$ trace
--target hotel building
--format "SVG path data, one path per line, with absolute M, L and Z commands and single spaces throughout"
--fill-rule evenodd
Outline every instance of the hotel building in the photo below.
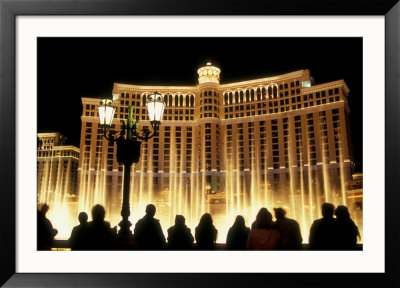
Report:
M 183 214 L 189 223 L 197 224 L 202 213 L 209 212 L 221 223 L 225 223 L 221 217 L 230 216 L 226 223 L 232 224 L 232 217 L 241 214 L 251 222 L 261 207 L 285 207 L 291 216 L 302 222 L 302 228 L 307 229 L 312 220 L 320 216 L 320 204 L 327 201 L 336 204 L 347 204 L 345 182 L 350 180 L 354 167 L 348 101 L 349 88 L 343 80 L 315 85 L 309 70 L 301 70 L 275 76 L 232 83 L 220 83 L 220 69 L 207 62 L 207 65 L 198 69 L 198 84 L 186 86 L 150 86 L 115 83 L 112 92 L 116 109 L 112 129 L 119 132 L 121 120 L 127 119 L 129 105 L 134 106 L 134 114 L 140 119 L 139 128 L 150 126 L 145 105 L 146 97 L 156 91 L 161 93 L 166 104 L 162 123 L 158 135 L 142 145 L 141 160 L 132 168 L 131 189 L 131 207 L 133 211 L 132 219 L 144 215 L 144 206 L 151 202 L 157 204 L 159 217 L 171 224 L 176 214 Z M 83 209 L 87 209 L 96 203 L 102 203 L 118 221 L 121 204 L 123 165 L 116 161 L 116 145 L 106 140 L 98 126 L 97 105 L 100 99 L 82 98 L 83 107 L 79 167 L 79 191 Z
M 37 175 L 38 199 L 39 203 L 46 203 L 53 202 L 58 197 L 63 197 L 66 195 L 77 195 L 77 175 L 79 159 L 79 148 L 69 145 L 64 145 L 65 140 L 65 136 L 58 132 L 53 133 L 38 133 L 37 168 Z

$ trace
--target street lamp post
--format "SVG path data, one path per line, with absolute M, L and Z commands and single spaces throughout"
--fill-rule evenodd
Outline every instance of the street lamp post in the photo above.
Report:
M 163 115 L 165 104 L 160 93 L 157 92 L 147 97 L 146 104 L 148 110 L 150 123 L 153 129 L 153 133 L 145 126 L 139 133 L 138 129 L 139 117 L 134 120 L 133 113 L 133 106 L 129 106 L 127 123 L 121 120 L 122 127 L 119 133 L 119 137 L 115 137 L 113 131 L 110 130 L 116 108 L 111 99 L 102 99 L 98 106 L 99 118 L 100 122 L 99 127 L 103 129 L 103 137 L 109 141 L 117 143 L 117 162 L 124 164 L 124 173 L 123 194 L 121 214 L 123 220 L 119 223 L 120 229 L 117 235 L 122 236 L 130 236 L 132 233 L 129 227 L 132 225 L 128 219 L 130 215 L 129 193 L 130 183 L 130 173 L 132 164 L 138 162 L 140 157 L 140 150 L 142 141 L 146 141 L 154 136 L 158 135 L 158 131 Z

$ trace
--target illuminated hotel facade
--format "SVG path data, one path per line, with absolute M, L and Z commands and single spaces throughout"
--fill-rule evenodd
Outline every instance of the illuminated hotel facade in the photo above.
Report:
M 220 84 L 220 68 L 208 64 L 198 69 L 198 84 L 191 86 L 146 86 L 115 83 L 112 92 L 116 109 L 113 124 L 116 131 L 120 129 L 120 121 L 128 117 L 128 106 L 134 105 L 134 115 L 142 119 L 138 127 L 150 126 L 145 105 L 146 97 L 156 91 L 162 95 L 166 105 L 159 135 L 142 144 L 141 160 L 132 168 L 131 181 L 131 209 L 135 210 L 131 217 L 136 218 L 143 215 L 145 205 L 151 202 L 156 204 L 160 218 L 171 224 L 176 214 L 183 214 L 189 224 L 196 225 L 202 213 L 210 212 L 218 223 L 232 224 L 234 216 L 241 214 L 251 222 L 261 207 L 285 207 L 291 217 L 297 218 L 306 231 L 311 222 L 320 216 L 320 203 L 329 202 L 337 204 L 347 204 L 345 183 L 350 180 L 354 166 L 352 150 L 348 98 L 349 89 L 344 80 L 315 85 L 308 69 L 275 76 L 233 83 Z M 100 99 L 82 98 L 83 105 L 79 168 L 78 172 L 81 209 L 87 209 L 96 203 L 102 203 L 118 221 L 121 204 L 123 166 L 116 161 L 116 146 L 102 137 L 102 130 L 98 128 L 97 105 Z
M 65 136 L 58 132 L 54 132 L 50 133 L 38 133 L 37 135 L 39 143 L 37 153 L 37 181 L 38 201 L 40 203 L 49 203 L 58 202 L 65 197 L 75 195 L 77 194 L 77 174 L 79 159 L 79 148 L 71 145 L 64 145 Z

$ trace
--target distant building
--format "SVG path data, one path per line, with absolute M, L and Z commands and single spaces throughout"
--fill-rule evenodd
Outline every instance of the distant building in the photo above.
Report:
M 77 191 L 77 172 L 79 160 L 79 148 L 71 145 L 64 145 L 66 137 L 57 131 L 53 133 L 38 133 L 37 166 L 37 179 L 38 203 L 47 203 L 57 201 L 70 195 L 76 195 Z
M 346 190 L 348 202 L 347 203 L 349 210 L 351 214 L 351 218 L 355 221 L 361 232 L 363 228 L 363 173 L 354 173 L 351 180 L 346 183 Z
M 249 218 L 253 217 L 260 207 L 286 207 L 292 217 L 305 220 L 301 223 L 304 230 L 320 213 L 320 204 L 324 202 L 346 203 L 345 183 L 350 180 L 354 166 L 348 100 L 349 89 L 343 79 L 315 85 L 308 69 L 270 77 L 239 82 L 220 84 L 220 69 L 207 62 L 207 65 L 198 69 L 198 85 L 182 86 L 151 86 L 114 83 L 114 103 L 117 107 L 113 124 L 115 130 L 120 131 L 120 121 L 128 117 L 128 106 L 133 105 L 135 115 L 141 119 L 139 127 L 150 126 L 145 105 L 147 96 L 157 91 L 162 95 L 166 105 L 163 121 L 158 135 L 142 145 L 141 161 L 132 168 L 132 209 L 149 202 L 162 203 L 166 219 L 172 220 L 176 214 L 183 214 L 189 222 L 197 222 L 203 212 L 232 216 L 240 213 Z M 79 171 L 79 190 L 88 207 L 100 200 L 110 212 L 120 214 L 123 166 L 116 161 L 116 145 L 103 138 L 102 130 L 98 126 L 97 105 L 100 100 L 92 98 L 81 98 L 83 103 Z

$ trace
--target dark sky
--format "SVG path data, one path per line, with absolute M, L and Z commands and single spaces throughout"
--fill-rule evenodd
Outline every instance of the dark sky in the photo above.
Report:
M 82 106 L 80 97 L 98 97 L 111 94 L 114 82 L 130 84 L 169 85 L 197 85 L 197 68 L 210 61 L 221 69 L 221 84 L 270 76 L 302 69 L 309 69 L 317 84 L 341 79 L 345 80 L 350 89 L 349 102 L 351 112 L 353 144 L 357 172 L 362 170 L 362 38 L 38 38 L 38 132 L 49 132 L 58 131 L 66 135 L 70 144 L 79 146 Z

